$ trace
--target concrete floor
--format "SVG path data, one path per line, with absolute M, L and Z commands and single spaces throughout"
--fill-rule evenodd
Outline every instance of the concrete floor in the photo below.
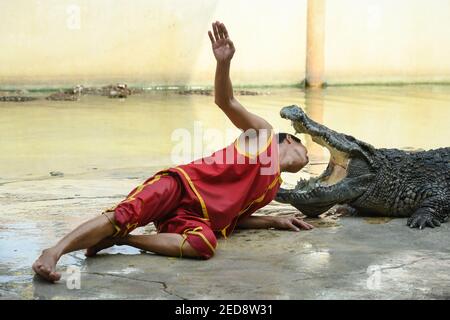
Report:
M 450 250 L 450 224 L 444 224 L 439 228 L 420 231 L 407 228 L 405 219 L 395 219 L 351 217 L 330 217 L 308 220 L 318 227 L 312 231 L 296 232 L 268 230 L 256 230 L 238 231 L 227 240 L 220 240 L 216 256 L 208 261 L 189 260 L 163 257 L 124 247 L 110 248 L 95 258 L 85 258 L 82 252 L 73 253 L 63 258 L 58 268 L 63 274 L 62 280 L 55 284 L 49 284 L 34 276 L 29 267 L 42 249 L 50 245 L 75 226 L 122 199 L 128 191 L 148 175 L 143 168 L 124 172 L 91 172 L 61 177 L 43 177 L 1 184 L 0 211 L 0 298 L 5 299 L 387 299 L 450 299 Z M 272 204 L 259 213 L 282 215 L 296 213 L 291 208 L 278 204 Z M 68 289 L 67 282 L 74 277 L 65 272 L 71 266 L 80 269 L 80 289 Z M 153 232 L 150 227 L 141 232 Z

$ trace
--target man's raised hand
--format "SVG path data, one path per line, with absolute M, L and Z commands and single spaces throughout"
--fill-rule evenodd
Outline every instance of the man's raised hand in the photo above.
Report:
M 208 34 L 211 41 L 213 52 L 215 57 L 218 62 L 229 62 L 232 58 L 235 52 L 235 48 L 233 43 L 230 39 L 226 28 L 224 24 L 218 21 L 212 23 L 212 32 L 208 30 Z

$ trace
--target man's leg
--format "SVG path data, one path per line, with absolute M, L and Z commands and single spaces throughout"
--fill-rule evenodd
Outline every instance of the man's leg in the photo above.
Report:
M 101 241 L 115 234 L 125 235 L 132 231 L 136 227 L 145 225 L 164 216 L 166 212 L 171 212 L 178 204 L 181 194 L 180 184 L 176 178 L 163 173 L 164 174 L 158 174 L 148 179 L 142 184 L 133 189 L 128 195 L 126 199 L 120 203 L 113 209 L 109 210 L 102 215 L 82 224 L 62 239 L 53 247 L 46 249 L 33 265 L 33 270 L 38 274 L 50 281 L 55 281 L 59 280 L 61 276 L 56 271 L 56 264 L 62 255 L 66 253 L 82 249 L 87 249 L 87 256 L 95 254 L 91 247 L 95 246 Z
M 147 236 L 132 236 L 125 240 L 125 244 L 164 255 L 173 256 L 200 257 L 198 258 L 209 259 L 214 255 L 217 244 L 217 239 L 209 224 L 197 216 L 190 213 L 182 207 L 177 209 L 175 215 L 165 222 L 159 234 Z
M 110 237 L 105 239 L 88 249 L 86 253 L 87 256 L 94 256 L 97 252 L 115 245 L 128 245 L 142 250 L 151 252 L 162 255 L 174 257 L 178 257 L 182 256 L 187 257 L 201 257 L 201 255 L 186 241 L 184 236 L 176 233 L 158 233 L 160 234 L 148 235 L 128 235 L 122 238 L 114 238 Z
M 44 250 L 39 258 L 34 263 L 32 267 L 35 272 L 47 280 L 52 281 L 58 281 L 62 275 L 56 272 L 56 265 L 61 256 L 64 254 L 74 251 L 88 248 L 98 243 L 102 240 L 112 235 L 115 231 L 113 226 L 109 220 L 113 221 L 114 217 L 114 212 L 107 212 L 105 214 L 92 219 L 82 224 L 72 231 L 58 242 L 55 246 Z
M 209 259 L 214 255 L 217 244 L 217 240 L 209 225 L 197 220 L 193 220 L 188 216 L 182 214 L 184 210 L 180 208 L 177 215 L 169 220 L 165 223 L 163 232 L 153 235 L 128 235 L 124 237 L 110 237 L 103 240 L 99 243 L 88 249 L 86 254 L 90 256 L 94 255 L 101 250 L 116 245 L 128 245 L 140 249 L 167 256 L 178 257 L 196 257 L 205 259 Z

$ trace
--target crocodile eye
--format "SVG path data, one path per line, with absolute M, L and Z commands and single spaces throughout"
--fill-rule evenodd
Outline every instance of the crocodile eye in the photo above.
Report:
M 356 139 L 352 136 L 348 135 L 345 135 L 345 138 L 352 142 L 356 141 Z
M 402 158 L 400 157 L 395 157 L 394 160 L 396 162 L 401 162 L 402 160 Z

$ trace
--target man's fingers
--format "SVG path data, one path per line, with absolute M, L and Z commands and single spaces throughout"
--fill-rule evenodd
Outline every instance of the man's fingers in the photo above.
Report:
M 232 41 L 229 38 L 228 32 L 224 24 L 218 21 L 212 23 L 212 26 L 213 34 L 209 31 L 208 30 L 208 34 L 213 45 L 216 41 L 217 41 L 221 39 L 227 39 L 228 44 L 234 51 L 234 45 Z M 214 33 L 214 38 L 213 36 Z
M 305 228 L 305 229 L 309 230 L 314 229 L 314 226 L 305 222 L 302 222 L 302 224 Z
M 216 43 L 215 42 L 214 38 L 211 31 L 208 31 L 208 35 L 210 39 L 212 44 Z
M 304 229 L 309 230 L 314 228 L 313 226 L 300 219 L 296 218 L 293 218 L 294 223 L 298 226 Z
M 301 221 L 301 225 L 304 229 L 309 230 L 314 229 L 314 226 L 303 221 Z
M 217 21 L 216 24 L 219 37 L 219 39 L 222 39 L 223 37 L 223 33 L 221 25 L 221 23 Z
M 214 33 L 215 39 L 216 41 L 220 39 L 219 37 L 217 25 L 217 22 L 213 23 L 212 24 L 212 28 Z
M 296 231 L 300 231 L 300 229 L 295 225 L 291 222 L 289 222 L 288 225 L 290 230 Z
M 218 21 L 216 21 L 216 28 L 218 37 L 217 40 L 220 40 L 222 38 L 221 33 L 220 22 Z
M 225 27 L 223 23 L 219 23 L 219 35 L 221 39 L 225 39 L 226 38 L 224 33 L 224 29 Z
M 300 220 L 300 222 L 302 225 L 303 226 L 307 227 L 309 229 L 313 229 L 314 227 L 314 226 L 302 220 Z
M 225 25 L 223 23 L 221 24 L 223 32 L 225 39 L 228 39 L 229 37 L 228 32 Z

